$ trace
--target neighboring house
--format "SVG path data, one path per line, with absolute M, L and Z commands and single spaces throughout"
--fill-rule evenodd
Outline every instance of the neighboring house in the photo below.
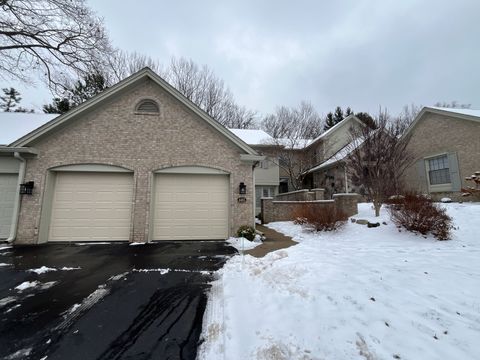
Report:
M 254 129 L 230 129 L 233 133 L 254 149 L 260 154 L 261 154 L 267 157 L 258 163 L 254 170 L 255 178 L 255 214 L 259 214 L 261 210 L 261 197 L 272 197 L 279 193 L 279 177 L 278 150 L 279 146 L 275 144 L 274 139 L 268 134 L 262 130 Z
M 436 199 L 446 196 L 458 199 L 461 194 L 461 187 L 465 188 L 470 184 L 464 179 L 480 169 L 480 110 L 460 109 L 429 107 L 424 107 L 415 119 L 407 131 L 407 135 L 411 136 L 408 148 L 414 157 L 415 162 L 405 173 L 404 181 L 407 188 L 430 194 Z
M 36 244 L 51 241 L 114 241 L 118 240 L 141 242 L 155 240 L 208 240 L 225 239 L 234 234 L 240 225 L 254 225 L 254 180 L 253 165 L 265 158 L 201 110 L 151 70 L 145 68 L 75 108 L 5 146 L 0 147 L 0 168 L 16 176 L 0 176 L 1 188 L 10 189 L 0 193 L 12 216 L 8 237 L 4 229 L 2 237 L 20 244 Z M 0 134 L 7 132 L 0 119 Z M 30 194 L 19 195 L 18 188 Z
M 342 193 L 355 192 L 358 190 L 353 187 L 349 179 L 345 166 L 345 159 L 351 149 L 349 145 L 351 141 L 351 130 L 366 125 L 354 115 L 350 115 L 312 141 L 304 150 L 304 151 L 312 161 L 312 166 L 306 173 L 308 174 L 304 180 L 305 188 L 321 188 L 325 189 L 325 197 L 329 198 L 335 193 Z

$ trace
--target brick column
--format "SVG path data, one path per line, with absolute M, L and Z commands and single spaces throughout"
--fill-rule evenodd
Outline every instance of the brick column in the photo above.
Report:
M 335 206 L 349 217 L 354 215 L 358 213 L 358 200 L 359 196 L 355 193 L 341 193 L 332 195 L 335 202 Z
M 261 198 L 261 213 L 262 223 L 268 223 L 272 221 L 274 221 L 274 213 L 273 198 Z

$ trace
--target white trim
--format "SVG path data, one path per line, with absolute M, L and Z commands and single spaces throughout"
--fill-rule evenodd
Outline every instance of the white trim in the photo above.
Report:
M 212 174 L 225 175 L 229 175 L 229 173 L 225 171 L 213 168 L 206 167 L 200 166 L 178 166 L 176 167 L 172 167 L 164 168 L 154 171 L 155 174 L 163 173 L 178 174 Z
M 132 173 L 133 171 L 128 169 L 117 166 L 112 165 L 98 164 L 76 164 L 72 165 L 67 165 L 59 166 L 49 169 L 50 171 L 59 172 L 115 172 L 128 173 Z
M 434 155 L 433 155 L 426 157 L 423 158 L 426 172 L 427 183 L 429 192 L 447 192 L 452 190 L 452 184 L 451 179 L 449 183 L 437 184 L 432 185 L 430 181 L 429 166 L 429 160 L 431 160 L 440 157 L 447 157 L 447 162 L 448 160 L 448 153 L 442 153 Z M 446 168 L 449 169 L 451 168 Z

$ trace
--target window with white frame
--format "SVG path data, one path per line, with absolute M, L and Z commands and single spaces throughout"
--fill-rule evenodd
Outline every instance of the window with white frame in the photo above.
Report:
M 269 161 L 270 160 L 266 159 L 260 162 L 260 168 L 264 169 L 268 169 L 269 167 Z
M 445 153 L 445 155 L 438 156 L 433 158 L 427 159 L 427 166 L 429 182 L 430 185 L 448 184 L 451 183 L 448 157 Z

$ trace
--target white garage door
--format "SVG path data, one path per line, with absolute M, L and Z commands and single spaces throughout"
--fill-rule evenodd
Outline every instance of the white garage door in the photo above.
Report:
M 133 183 L 132 174 L 116 173 L 93 173 L 57 172 L 52 203 L 51 222 L 49 234 L 49 241 L 82 241 L 129 240 L 132 201 Z
M 9 237 L 10 233 L 10 229 L 13 213 L 14 201 L 16 193 L 17 188 L 18 174 L 0 174 L 0 239 L 5 239 Z
M 157 174 L 155 180 L 153 219 L 153 240 L 213 240 L 224 239 L 228 238 L 229 200 L 229 179 L 227 175 L 183 174 Z

